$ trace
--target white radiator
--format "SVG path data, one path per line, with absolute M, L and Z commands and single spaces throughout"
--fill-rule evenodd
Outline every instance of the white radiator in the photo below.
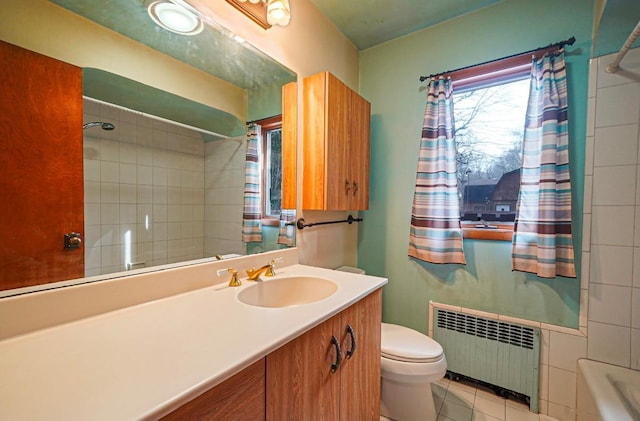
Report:
M 531 412 L 538 413 L 538 390 L 540 347 L 540 329 L 513 323 L 490 319 L 450 310 L 435 309 L 433 333 L 434 338 L 443 347 L 449 371 L 527 396 L 530 404 Z

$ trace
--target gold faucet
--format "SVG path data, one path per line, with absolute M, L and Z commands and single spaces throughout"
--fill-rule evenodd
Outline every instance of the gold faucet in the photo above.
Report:
M 268 277 L 275 276 L 276 274 L 274 268 L 275 260 L 271 260 L 268 264 L 261 267 L 257 269 L 254 268 L 246 270 L 248 276 L 248 280 L 254 281 L 258 280 L 261 274 L 264 273 Z

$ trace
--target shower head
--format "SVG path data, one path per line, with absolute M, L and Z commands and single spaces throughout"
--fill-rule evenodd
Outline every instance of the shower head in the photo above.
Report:
M 112 124 L 107 122 L 91 122 L 83 125 L 83 129 L 87 129 L 94 126 L 101 126 L 102 129 L 107 131 L 116 129 L 114 128 L 116 127 Z

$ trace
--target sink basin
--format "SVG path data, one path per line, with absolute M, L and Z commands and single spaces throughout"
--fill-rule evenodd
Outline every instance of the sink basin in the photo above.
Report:
M 337 289 L 337 284 L 328 279 L 318 277 L 304 276 L 297 276 L 293 277 L 286 277 L 258 282 L 243 290 L 237 296 L 239 301 L 253 306 L 273 308 L 278 308 L 302 305 L 312 303 L 323 299 L 335 293 Z

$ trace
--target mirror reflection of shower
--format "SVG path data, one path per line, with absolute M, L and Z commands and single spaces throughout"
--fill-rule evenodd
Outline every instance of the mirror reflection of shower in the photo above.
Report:
M 96 126 L 99 126 L 104 130 L 110 131 L 115 129 L 115 127 L 112 123 L 104 122 L 90 122 L 83 125 L 83 130 L 86 129 Z

